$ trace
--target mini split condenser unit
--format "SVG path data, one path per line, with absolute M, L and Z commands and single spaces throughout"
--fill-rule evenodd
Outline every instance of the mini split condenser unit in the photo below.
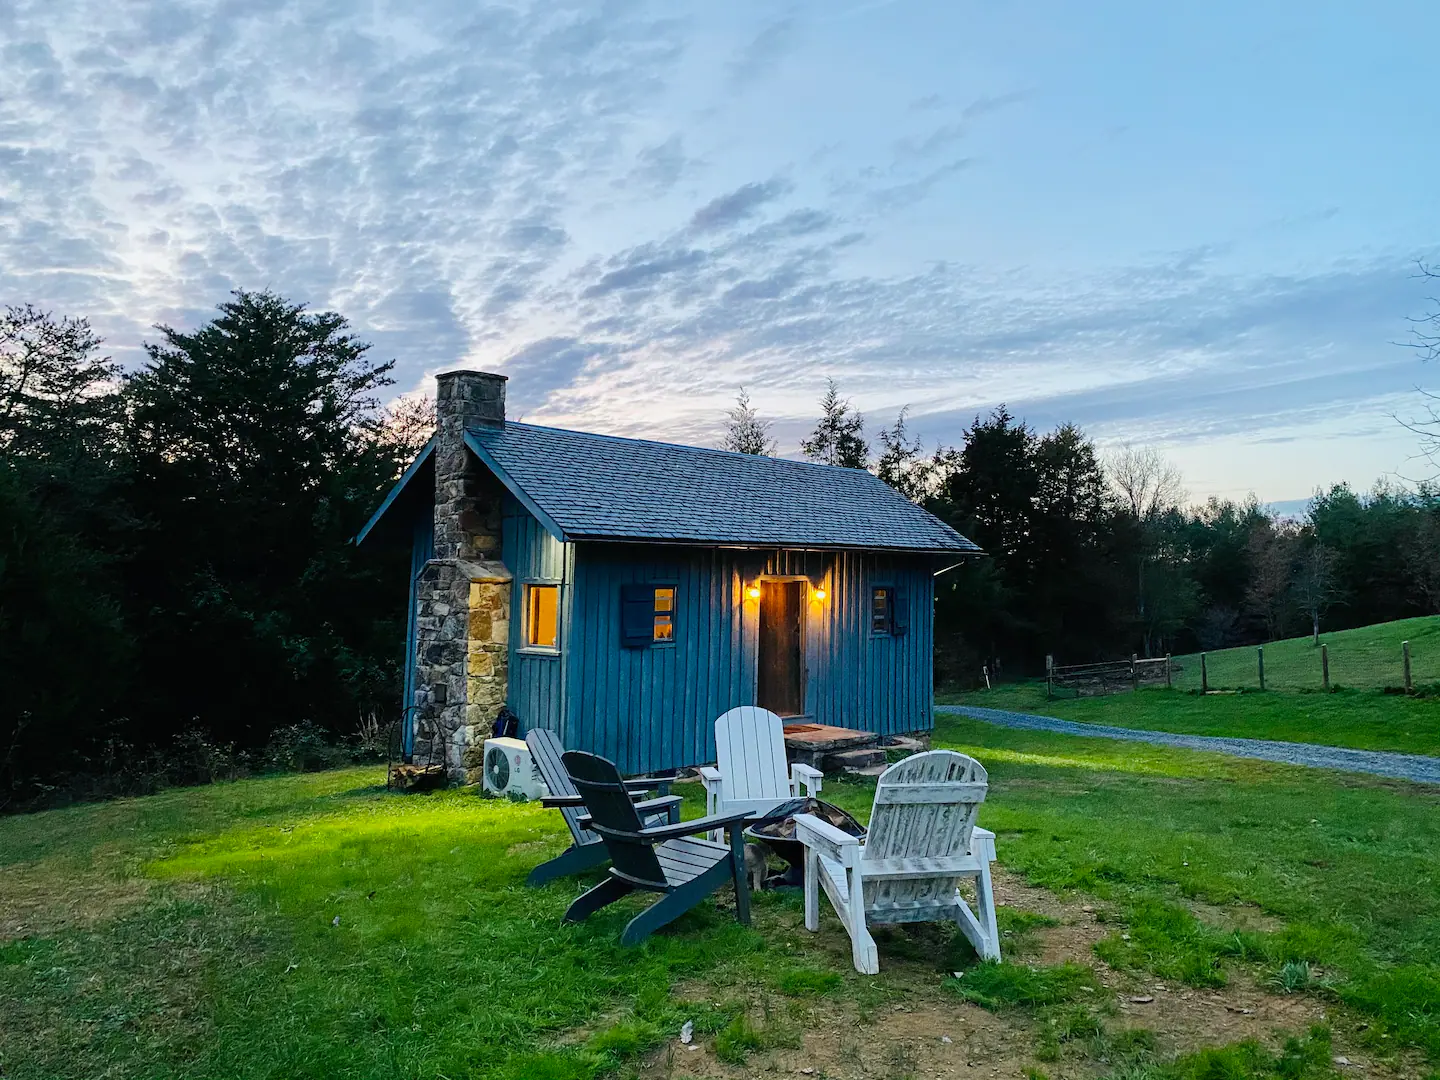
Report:
M 484 745 L 483 766 L 483 789 L 485 793 L 500 796 L 540 799 L 547 794 L 528 746 L 522 739 L 500 737 L 486 740 Z

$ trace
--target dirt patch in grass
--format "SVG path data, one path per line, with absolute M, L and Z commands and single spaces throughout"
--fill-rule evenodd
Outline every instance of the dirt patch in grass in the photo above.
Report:
M 1417 1075 L 1419 1059 L 1380 1057 L 1359 1045 L 1353 1019 L 1335 1015 L 1317 995 L 1272 993 L 1244 971 L 1231 971 L 1225 988 L 1197 989 L 1167 983 L 1145 973 L 1115 970 L 1096 958 L 1093 945 L 1116 931 L 1115 911 L 1084 897 L 1058 897 L 1000 871 L 994 885 L 1004 924 L 1015 927 L 1002 944 L 1010 963 L 1044 967 L 1079 963 L 1095 970 L 1094 986 L 1078 986 L 1072 1001 L 1048 1013 L 1017 1009 L 987 1010 L 946 989 L 948 972 L 938 968 L 933 928 L 893 929 L 880 944 L 882 973 L 870 979 L 848 971 L 848 940 L 825 908 L 820 935 L 806 938 L 846 975 L 832 991 L 795 997 L 776 991 L 776 985 L 680 986 L 676 995 L 711 1010 L 726 996 L 746 1014 L 749 1051 L 740 1062 L 727 1042 L 698 1030 L 691 1045 L 682 1044 L 676 1033 L 637 1064 L 641 1077 L 811 1076 L 828 1080 L 1027 1077 L 1032 1070 L 1051 1079 L 1096 1080 L 1122 1067 L 1127 1048 L 1146 1045 L 1151 1059 L 1162 1062 L 1205 1048 L 1252 1040 L 1277 1052 L 1288 1035 L 1301 1034 L 1319 1023 L 1334 1028 L 1334 1054 L 1348 1062 L 1341 1073 L 1397 1080 Z M 763 921 L 793 922 L 793 912 L 772 910 Z M 1252 913 L 1219 908 L 1234 922 L 1247 923 Z
M 83 870 L 69 870 L 52 862 L 35 862 L 8 866 L 0 874 L 0 943 L 27 937 L 46 936 L 72 929 L 85 928 L 119 917 L 141 905 L 150 894 L 156 883 L 151 880 Z

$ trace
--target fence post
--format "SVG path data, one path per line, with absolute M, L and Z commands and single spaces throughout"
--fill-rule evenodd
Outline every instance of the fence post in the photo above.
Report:
M 1330 677 L 1328 655 L 1328 645 L 1322 643 L 1321 648 L 1322 674 L 1323 690 L 1328 693 L 1330 689 Z
M 1406 693 L 1410 693 L 1413 689 L 1412 680 L 1410 643 L 1407 641 L 1402 642 L 1403 662 L 1404 686 Z
M 1047 654 L 1045 659 L 1047 687 L 1047 701 L 1053 697 L 1053 671 L 1054 663 L 1052 654 Z
M 987 691 L 992 689 L 988 664 L 984 666 L 982 666 L 982 673 Z
M 1201 678 L 1201 688 L 1202 694 L 1208 693 L 1208 679 L 1206 657 L 1206 653 L 1202 652 L 1199 654 Z
M 1130 664 L 1130 671 L 1132 686 L 1132 691 L 1138 690 L 1138 654 L 1132 653 Z
M 1258 667 L 1259 689 L 1265 691 L 1265 675 L 1263 647 L 1257 647 L 1257 659 Z
M 1165 658 L 1166 666 L 1165 668 L 1167 689 L 1173 689 L 1173 680 L 1172 657 L 1170 653 L 1167 653 Z

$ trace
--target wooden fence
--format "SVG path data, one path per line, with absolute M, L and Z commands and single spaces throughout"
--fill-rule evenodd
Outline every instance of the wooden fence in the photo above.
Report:
M 1098 696 L 1117 692 L 1137 690 L 1143 686 L 1173 686 L 1173 671 L 1170 656 L 1152 659 L 1140 659 L 1134 654 L 1127 660 L 1067 666 L 1055 666 L 1052 655 L 1046 658 L 1047 680 L 1047 698 L 1053 697 L 1057 689 L 1073 691 L 1074 696 Z

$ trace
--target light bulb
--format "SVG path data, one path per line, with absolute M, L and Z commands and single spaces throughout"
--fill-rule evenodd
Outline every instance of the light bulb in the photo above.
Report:
M 759 599 L 761 595 L 760 587 L 752 585 L 747 591 L 748 595 L 751 599 Z
M 819 601 L 825 601 L 827 594 L 825 588 L 817 588 L 814 593 L 815 599 Z

